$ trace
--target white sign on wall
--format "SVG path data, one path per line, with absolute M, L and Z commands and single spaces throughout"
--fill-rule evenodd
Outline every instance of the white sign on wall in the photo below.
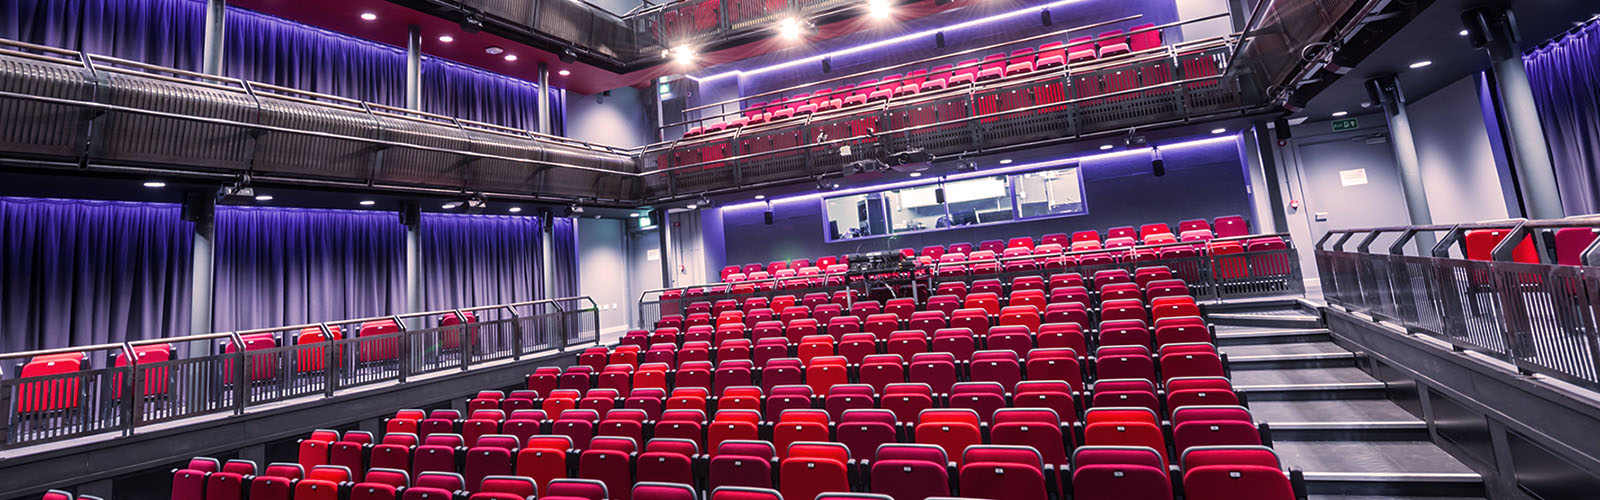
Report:
M 647 261 L 659 261 L 661 256 L 659 249 L 648 249 L 646 256 Z
M 1347 187 L 1368 184 L 1368 179 L 1364 168 L 1357 168 L 1359 169 L 1343 170 L 1339 172 L 1340 179 L 1342 187 Z

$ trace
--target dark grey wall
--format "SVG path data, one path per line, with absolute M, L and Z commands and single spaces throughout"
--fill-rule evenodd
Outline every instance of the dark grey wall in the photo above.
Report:
M 778 259 L 810 258 L 892 248 L 919 248 L 928 245 L 1060 233 L 1086 229 L 1104 230 L 1109 227 L 1161 222 L 1174 225 L 1182 219 L 1250 214 L 1250 201 L 1237 141 L 1213 141 L 1179 148 L 1162 147 L 1167 174 L 1161 178 L 1152 175 L 1149 154 L 1138 152 L 1090 156 L 1081 163 L 1088 213 L 1077 216 L 911 234 L 890 238 L 878 238 L 832 243 L 824 242 L 821 200 L 814 196 L 777 200 L 774 206 L 775 224 L 764 225 L 762 204 L 750 204 L 721 208 L 726 242 L 726 263 L 766 262 Z
M 1508 212 L 1501 184 L 1502 176 L 1491 146 L 1483 115 L 1480 111 L 1476 80 L 1482 75 L 1474 74 L 1409 104 L 1416 148 L 1433 221 L 1437 223 L 1456 223 L 1506 218 Z
M 627 308 L 634 302 L 628 298 L 627 281 L 628 268 L 626 255 L 624 221 L 613 219 L 578 219 L 580 286 L 580 293 L 594 299 L 601 306 L 600 323 L 601 333 L 624 330 L 628 323 Z

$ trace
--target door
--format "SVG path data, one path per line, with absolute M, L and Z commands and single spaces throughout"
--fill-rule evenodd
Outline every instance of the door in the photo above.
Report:
M 1309 216 L 1313 238 L 1318 238 L 1331 229 L 1402 225 L 1410 223 L 1393 151 L 1385 132 L 1365 132 L 1360 134 L 1342 134 L 1313 138 L 1296 145 L 1297 155 L 1301 166 L 1305 208 Z

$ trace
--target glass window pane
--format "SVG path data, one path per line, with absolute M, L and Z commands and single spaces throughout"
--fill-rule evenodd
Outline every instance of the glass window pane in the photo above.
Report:
M 1025 173 L 1014 176 L 1016 184 L 1018 207 L 1021 218 L 1078 213 L 1084 211 L 1081 185 L 1077 167 Z
M 1003 176 L 992 176 L 945 183 L 946 201 L 953 226 L 994 223 L 1013 219 L 1012 205 L 1007 178 Z
M 897 233 L 947 227 L 950 221 L 946 218 L 945 205 L 937 200 L 937 184 L 926 185 L 899 189 L 886 193 L 885 197 L 888 208 L 891 232 Z
M 887 235 L 887 226 L 880 193 L 866 193 L 824 199 L 828 225 L 827 230 L 830 241 L 882 235 Z

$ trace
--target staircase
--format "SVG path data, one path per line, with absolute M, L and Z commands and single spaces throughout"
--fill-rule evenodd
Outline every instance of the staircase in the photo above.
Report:
M 1270 425 L 1273 446 L 1285 466 L 1303 468 L 1311 500 L 1425 499 L 1430 500 L 1482 499 L 1486 494 L 1481 476 L 1431 442 L 1426 422 L 1387 399 L 1386 385 L 1357 367 L 1358 355 L 1336 344 L 1315 311 L 1292 299 L 1207 305 L 1207 317 L 1215 326 L 1219 348 L 1228 358 L 1236 391 L 1246 398 L 1254 419 Z

